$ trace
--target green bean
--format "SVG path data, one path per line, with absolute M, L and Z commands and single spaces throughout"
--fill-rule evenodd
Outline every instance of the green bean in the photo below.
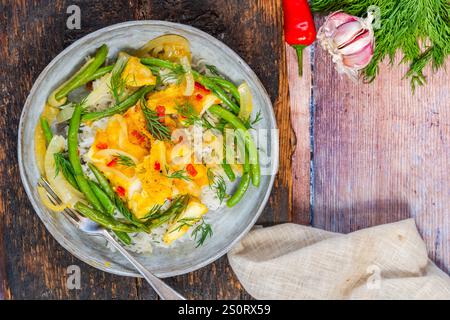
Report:
M 235 181 L 236 177 L 230 165 L 231 164 L 225 163 L 226 160 L 224 159 L 224 163 L 221 164 L 222 167 L 224 171 L 228 178 L 231 182 Z
M 232 207 L 238 203 L 243 197 L 249 186 L 250 182 L 250 177 L 249 173 L 245 172 L 242 177 L 236 190 L 232 196 L 227 200 L 227 205 L 228 207 Z
M 141 228 L 142 231 L 149 232 L 148 227 L 143 223 L 136 219 L 133 214 L 119 196 L 115 193 L 108 180 L 98 168 L 94 164 L 89 163 L 88 165 L 100 185 L 100 187 L 108 196 L 117 210 L 130 222 L 136 226 Z
M 75 107 L 72 117 L 69 124 L 68 137 L 68 150 L 69 160 L 73 168 L 75 178 L 80 190 L 85 196 L 89 203 L 91 203 L 94 208 L 99 211 L 104 210 L 101 204 L 90 187 L 88 181 L 84 175 L 78 153 L 78 130 L 79 130 L 82 107 L 79 103 Z
M 201 75 L 197 72 L 193 70 L 192 73 L 194 77 L 195 80 L 210 90 L 220 99 L 235 113 L 239 113 L 240 107 L 233 102 L 230 98 L 215 82 L 211 80 L 207 77 Z
M 237 130 L 238 136 L 244 141 L 249 153 L 250 173 L 251 173 L 252 183 L 254 186 L 258 187 L 260 183 L 260 169 L 258 155 L 258 151 L 256 147 L 250 134 L 245 126 L 239 118 L 229 111 L 217 105 L 212 105 L 208 110 L 212 113 L 222 118 L 232 125 Z
M 90 180 L 88 180 L 89 185 L 93 192 L 97 198 L 101 203 L 105 210 L 108 215 L 113 216 L 115 210 L 115 206 L 113 202 L 108 196 L 101 188 L 99 185 L 94 182 Z
M 106 228 L 114 231 L 128 233 L 132 233 L 139 232 L 139 229 L 135 226 L 123 223 L 115 219 L 96 210 L 81 202 L 77 202 L 75 205 L 75 208 L 86 217 L 90 219 L 100 225 Z
M 97 51 L 95 56 L 89 64 L 85 67 L 81 69 L 60 89 L 56 92 L 55 96 L 56 100 L 60 100 L 68 95 L 68 93 L 86 83 L 86 79 L 92 76 L 97 70 L 104 62 L 107 56 L 108 52 L 108 48 L 104 43 Z
M 80 86 L 85 84 L 91 81 L 95 80 L 112 71 L 114 65 L 111 65 L 107 66 L 100 68 L 90 76 L 85 79 L 80 85 Z
M 89 180 L 89 184 L 94 193 L 99 200 L 102 204 L 108 214 L 112 217 L 114 217 L 115 206 L 113 202 L 109 197 L 105 191 L 96 183 L 93 181 Z M 117 231 L 113 232 L 116 234 L 118 238 L 126 244 L 130 244 L 131 242 L 131 238 L 125 233 Z
M 50 126 L 46 118 L 41 116 L 40 119 L 40 124 L 43 131 L 47 146 L 49 144 L 53 137 L 53 134 L 51 130 Z
M 104 192 L 108 195 L 110 199 L 114 199 L 115 193 L 108 180 L 103 174 L 94 164 L 88 162 L 88 166 L 93 173 L 101 187 Z
M 83 115 L 81 120 L 84 122 L 87 121 L 94 121 L 102 118 L 111 116 L 115 114 L 124 112 L 128 109 L 136 104 L 142 96 L 143 96 L 154 89 L 154 86 L 146 86 L 142 87 L 132 94 L 127 98 L 114 106 L 103 111 L 99 111 L 95 112 L 87 113 Z
M 234 97 L 239 104 L 240 104 L 240 96 L 239 92 L 237 88 L 232 82 L 220 77 L 208 77 L 209 79 L 213 81 L 226 90 Z
M 214 81 L 202 75 L 196 71 L 192 70 L 193 75 L 195 80 L 210 90 L 230 108 L 234 113 L 238 113 L 240 108 L 229 98 L 222 88 L 217 85 Z M 160 67 L 169 69 L 173 71 L 178 71 L 181 65 L 167 61 L 155 58 L 142 58 L 141 62 L 146 65 L 152 65 Z

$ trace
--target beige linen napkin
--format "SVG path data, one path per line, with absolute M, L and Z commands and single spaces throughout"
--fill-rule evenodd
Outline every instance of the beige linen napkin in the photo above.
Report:
M 285 224 L 253 230 L 236 246 L 229 252 L 228 256 L 231 266 L 245 289 L 256 299 L 450 299 L 450 278 L 428 259 L 425 245 L 417 230 L 413 218 L 402 221 L 361 230 L 345 235 L 294 224 Z

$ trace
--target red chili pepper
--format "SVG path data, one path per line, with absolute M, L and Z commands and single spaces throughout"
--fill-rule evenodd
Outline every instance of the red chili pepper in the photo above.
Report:
M 197 100 L 199 100 L 203 99 L 203 95 L 199 94 L 195 94 L 197 95 L 195 96 Z
M 316 37 L 316 32 L 314 22 L 309 5 L 307 0 L 283 0 L 284 22 L 284 27 L 285 39 L 288 44 L 295 48 L 297 52 L 299 73 L 300 77 L 302 74 L 302 50 L 307 46 L 313 43 Z
M 186 167 L 186 169 L 189 175 L 193 176 L 194 177 L 196 176 L 198 172 L 197 172 L 195 168 L 192 164 L 188 164 Z
M 117 163 L 117 158 L 114 158 L 109 162 L 107 164 L 108 167 L 112 167 L 116 165 Z
M 154 164 L 154 168 L 156 171 L 160 171 L 161 170 L 161 166 L 159 162 L 157 161 L 156 160 Z
M 197 88 L 197 89 L 205 91 L 207 93 L 211 92 L 210 91 L 210 90 L 206 88 L 206 87 L 201 84 L 197 82 L 195 82 L 195 88 Z
M 118 186 L 116 189 L 117 194 L 122 197 L 126 196 L 125 195 L 125 191 L 126 192 L 125 188 L 121 186 Z
M 105 143 L 100 143 L 100 142 L 96 144 L 96 147 L 101 150 L 109 148 L 107 147 L 109 146 Z

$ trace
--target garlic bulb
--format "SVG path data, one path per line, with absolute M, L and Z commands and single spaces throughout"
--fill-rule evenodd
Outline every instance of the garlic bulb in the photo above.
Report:
M 364 19 L 353 16 L 341 11 L 330 14 L 327 18 L 325 22 L 319 30 L 317 37 L 322 47 L 330 53 L 335 64 L 338 72 L 347 74 L 352 80 L 357 80 L 360 70 L 368 65 L 373 55 L 374 46 L 375 42 L 372 24 L 373 17 L 371 13 L 368 13 L 368 17 Z

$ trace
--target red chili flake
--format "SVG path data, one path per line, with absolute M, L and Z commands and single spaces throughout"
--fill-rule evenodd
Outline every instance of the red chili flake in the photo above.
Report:
M 105 143 L 102 143 L 100 142 L 96 144 L 96 148 L 103 150 L 103 149 L 107 149 L 108 147 L 109 146 Z
M 188 164 L 186 167 L 186 169 L 189 175 L 193 176 L 194 177 L 196 176 L 198 172 L 197 172 L 195 168 L 192 164 Z
M 125 191 L 126 192 L 125 188 L 121 186 L 118 186 L 116 189 L 117 194 L 122 197 L 126 196 L 125 195 Z
M 155 111 L 159 114 L 165 114 L 165 107 L 160 105 L 156 107 Z
M 199 94 L 195 94 L 197 95 L 195 96 L 197 100 L 199 100 L 203 99 L 203 95 Z
M 117 160 L 118 159 L 114 158 L 109 162 L 107 164 L 108 167 L 112 167 L 116 165 L 117 164 Z
M 198 90 L 202 90 L 208 93 L 211 91 L 205 87 L 201 84 L 197 82 L 195 82 L 195 88 L 200 89 Z
M 140 142 L 144 142 L 145 140 L 145 136 L 141 134 L 141 133 L 136 130 L 134 130 L 130 133 Z
M 154 164 L 154 168 L 156 171 L 160 171 L 161 170 L 161 166 L 159 162 L 157 161 L 156 160 Z

